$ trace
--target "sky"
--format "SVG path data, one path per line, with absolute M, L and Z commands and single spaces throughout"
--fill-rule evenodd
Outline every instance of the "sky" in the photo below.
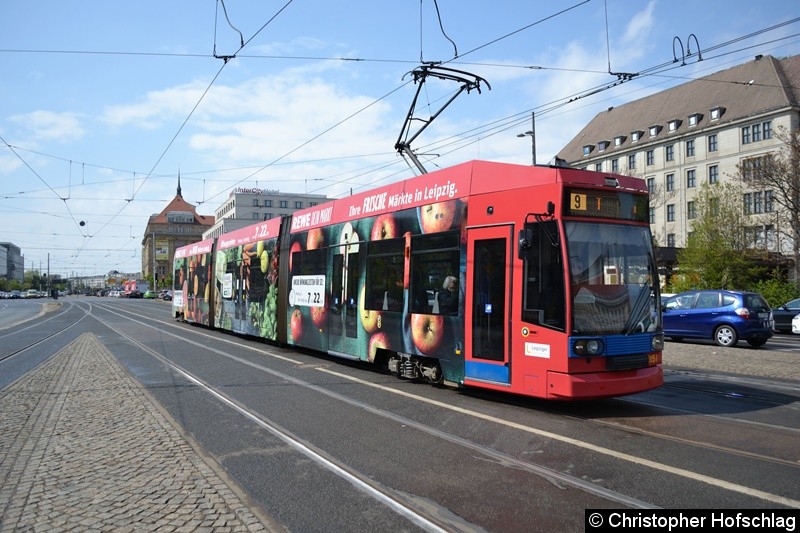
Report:
M 547 164 L 598 112 L 753 59 L 758 54 L 786 57 L 800 52 L 800 12 L 796 1 L 582 0 L 462 0 L 328 1 L 312 0 L 28 1 L 0 0 L 0 240 L 21 247 L 26 267 L 67 277 L 141 271 L 142 242 L 149 216 L 160 212 L 175 195 L 179 173 L 183 198 L 196 206 L 198 213 L 211 216 L 237 186 L 339 197 L 414 176 L 418 171 L 394 149 L 397 142 L 417 135 L 410 144 L 427 172 L 475 159 L 531 165 L 534 128 L 537 164 Z M 435 64 L 430 77 L 415 76 L 421 66 Z M 419 89 L 409 128 L 405 125 Z

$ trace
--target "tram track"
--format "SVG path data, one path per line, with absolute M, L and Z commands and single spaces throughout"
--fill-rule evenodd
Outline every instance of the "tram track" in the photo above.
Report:
M 35 341 L 27 343 L 26 345 L 16 348 L 10 352 L 0 354 L 0 363 L 36 347 L 49 340 L 61 334 L 75 326 L 90 314 L 90 311 L 84 311 L 84 315 L 78 319 Z M 16 336 L 25 331 L 40 327 L 43 324 L 67 314 L 75 304 L 70 303 L 68 307 L 57 314 L 35 323 L 29 326 L 5 333 L 0 335 L 0 344 L 5 339 L 11 336 Z
M 789 466 L 798 467 L 796 463 L 784 459 L 696 440 L 678 437 L 662 433 L 643 430 L 634 426 L 618 423 L 571 415 L 564 411 L 537 406 L 536 410 L 542 410 L 563 416 L 572 417 L 582 421 L 605 426 L 617 430 L 636 433 L 668 442 L 691 446 L 699 447 L 744 458 Z M 605 453 L 613 457 L 679 475 L 690 479 L 697 480 L 762 499 L 771 503 L 785 505 L 792 507 L 800 507 L 800 501 L 771 494 L 747 487 L 743 487 L 723 480 L 713 479 L 698 473 L 658 464 L 652 461 L 637 457 L 633 457 L 611 450 L 605 450 L 597 446 L 585 444 L 586 448 L 596 452 Z M 566 481 L 585 490 L 593 491 L 601 489 L 597 494 L 601 494 L 613 501 L 633 506 L 652 507 L 652 505 L 644 502 L 628 501 L 626 496 L 605 492 L 609 490 L 602 487 L 587 487 L 584 480 L 572 479 L 568 477 Z M 460 442 L 458 437 L 425 427 L 415 422 L 403 419 L 402 423 L 411 425 L 445 439 L 454 439 L 464 446 L 477 446 L 476 451 L 491 456 L 502 452 L 464 441 Z M 353 400 L 316 386 L 300 382 L 298 384 L 312 388 L 337 399 L 351 404 L 362 409 L 373 410 L 379 415 L 395 418 L 395 415 L 373 407 L 365 406 Z M 267 350 L 261 349 L 224 339 L 214 335 L 199 333 L 217 341 L 228 342 L 259 353 L 265 355 L 291 361 L 299 366 L 301 363 L 293 359 L 271 353 Z M 555 479 L 553 472 L 541 471 L 539 466 L 524 461 L 514 467 L 527 469 L 534 473 Z M 572 439 L 562 436 L 554 435 L 527 427 L 520 427 L 519 429 L 543 435 L 576 445 L 583 446 Z M 163 325 L 170 325 L 177 328 L 184 329 L 180 325 L 125 310 L 126 314 L 151 321 Z M 398 393 L 391 388 L 373 384 L 322 368 L 320 370 L 372 386 Z M 233 357 L 223 353 L 227 357 L 258 368 L 263 371 L 270 372 L 274 371 L 252 363 L 237 357 Z M 112 309 L 104 306 L 104 310 L 122 316 L 117 308 Z M 449 405 L 441 404 L 443 408 L 462 411 Z M 419 401 L 431 401 L 412 395 L 410 396 Z M 481 417 L 480 413 L 466 412 L 471 416 Z M 729 418 L 730 421 L 739 423 L 744 421 L 734 418 Z M 513 400 L 505 403 L 524 405 Z M 281 379 L 295 379 L 280 374 Z M 788 429 L 780 426 L 775 425 L 773 429 Z M 157 328 L 156 326 L 142 323 L 148 327 Z M 710 416 L 704 413 L 695 412 L 699 415 Z M 508 459 L 508 455 L 502 455 L 504 460 Z M 565 479 L 559 479 L 559 483 L 564 483 Z M 503 421 L 492 420 L 496 423 L 503 423 Z M 204 344 L 197 345 L 209 349 Z
M 317 449 L 305 439 L 300 438 L 263 415 L 252 410 L 218 389 L 100 317 L 94 316 L 95 319 L 142 350 L 179 373 L 191 382 L 216 398 L 228 407 L 245 416 L 321 466 L 341 477 L 369 496 L 428 531 L 458 531 L 471 529 L 470 524 L 466 524 L 439 509 L 429 501 L 422 501 L 410 495 L 397 492 L 373 480 L 366 474 L 356 471 L 333 458 L 323 450 Z M 555 483 L 571 486 L 599 496 L 614 503 L 641 509 L 652 509 L 658 507 L 593 484 L 579 478 L 516 459 L 496 450 L 426 426 L 415 421 L 366 404 L 311 383 L 215 349 L 205 344 L 188 340 L 184 337 L 164 332 L 240 363 L 274 375 L 286 381 L 315 391 L 331 398 L 387 418 L 399 423 L 450 441 L 479 453 L 490 459 L 546 478 Z M 104 311 L 120 316 L 124 315 L 104 307 Z M 136 320 L 142 326 L 155 327 Z

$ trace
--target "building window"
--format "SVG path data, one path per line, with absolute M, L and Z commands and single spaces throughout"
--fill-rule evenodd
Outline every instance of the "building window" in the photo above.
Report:
M 697 216 L 696 204 L 694 201 L 691 201 L 687 202 L 687 219 L 691 220 L 696 218 Z
M 636 154 L 632 154 L 628 156 L 628 168 L 631 169 L 635 169 L 636 167 Z
M 667 207 L 667 221 L 670 222 L 674 222 L 675 220 L 675 205 L 673 204 L 669 204 L 665 207 Z
M 302 208 L 302 201 L 295 201 L 295 208 L 299 209 Z
M 282 208 L 288 208 L 288 201 L 286 200 L 280 200 L 279 203 L 279 207 Z
M 679 127 L 682 121 L 678 119 L 674 119 L 668 122 L 668 128 L 670 132 L 676 132 Z
M 718 181 L 718 176 L 719 170 L 717 165 L 713 165 L 708 168 L 708 183 L 713 185 L 717 183 Z
M 759 214 L 763 213 L 763 195 L 760 191 L 753 194 L 753 211 L 755 214 Z
M 263 219 L 264 220 L 269 220 L 271 219 L 273 215 L 270 213 L 265 213 Z
M 743 196 L 743 210 L 745 215 L 768 213 L 772 213 L 774 209 L 773 197 L 773 193 L 770 189 L 766 191 L 762 191 L 750 193 L 745 193 Z
M 766 170 L 767 164 L 767 158 L 771 157 L 767 155 L 749 158 L 742 161 L 741 166 L 742 178 L 747 181 L 758 178 Z
M 650 177 L 652 178 L 647 178 L 646 182 L 647 184 L 648 193 L 652 195 L 654 191 L 655 187 L 655 178 Z
M 673 161 L 674 159 L 674 145 L 669 145 L 665 147 L 665 157 L 666 161 Z
M 268 199 L 264 201 L 264 207 L 272 207 L 272 200 Z
M 625 139 L 625 136 L 618 136 L 614 138 L 614 142 L 615 146 L 621 146 L 623 143 Z
M 646 166 L 650 166 L 654 165 L 654 150 L 651 149 L 646 151 Z
M 319 204 L 316 202 L 309 202 L 309 206 L 311 207 L 316 206 Z
M 715 216 L 719 214 L 719 206 L 720 202 L 718 198 L 710 198 L 708 204 L 708 209 L 711 214 Z
M 674 232 L 669 234 L 667 234 L 667 247 L 675 247 L 676 245 L 676 241 Z
M 602 152 L 609 146 L 610 142 L 606 140 L 597 143 L 597 145 L 598 151 Z
M 721 107 L 715 107 L 710 110 L 711 116 L 711 120 L 718 120 L 724 112 L 725 108 Z
M 618 173 L 619 171 L 619 165 L 618 158 L 617 160 L 616 158 L 612 160 L 612 172 L 614 173 Z
M 591 152 L 593 147 L 591 146 L 593 145 L 584 145 L 583 148 L 583 154 L 584 156 L 588 156 Z
M 602 171 L 602 163 L 596 163 L 595 166 L 595 171 L 599 172 Z
M 696 187 L 696 170 L 694 169 L 689 169 L 691 170 L 687 170 L 686 178 L 686 184 L 687 188 L 692 188 Z
M 766 140 L 771 139 L 771 121 L 767 121 L 762 124 L 763 130 L 763 139 Z
M 689 121 L 689 126 L 692 127 L 697 125 L 702 117 L 702 115 L 698 113 L 694 113 L 696 114 L 693 114 L 688 117 Z
M 659 133 L 661 129 L 661 125 L 653 125 L 649 127 L 649 134 L 651 137 L 655 136 Z
M 668 192 L 673 191 L 675 186 L 674 181 L 674 175 L 675 174 L 671 173 L 666 175 L 666 189 Z
M 757 142 L 761 140 L 761 125 L 759 124 L 756 124 L 752 125 L 752 140 L 753 142 Z
M 655 224 L 655 208 L 651 207 L 649 209 L 649 223 L 651 224 Z
M 259 201 L 256 197 L 256 199 L 253 199 L 252 202 L 253 207 L 258 207 L 259 205 Z
M 717 134 L 712 134 L 708 136 L 708 151 L 711 152 L 716 152 L 718 143 L 717 138 Z
M 741 128 L 741 140 L 742 144 L 749 144 L 751 141 L 751 133 L 750 126 L 745 126 Z
M 260 220 L 260 214 L 257 212 L 253 212 L 252 215 L 252 219 L 255 220 Z
M 633 142 L 637 142 L 641 137 L 643 133 L 643 132 L 638 130 L 631 132 L 632 143 Z
M 687 157 L 694 157 L 695 155 L 695 142 L 692 138 L 692 140 L 687 140 L 686 143 L 686 153 Z

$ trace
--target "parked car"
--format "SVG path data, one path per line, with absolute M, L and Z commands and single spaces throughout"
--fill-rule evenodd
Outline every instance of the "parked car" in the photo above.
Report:
M 128 291 L 127 296 L 129 298 L 143 298 L 143 293 L 137 290 L 133 290 L 129 292 Z
M 666 300 L 662 308 L 663 327 L 665 336 L 677 341 L 687 338 L 712 339 L 720 346 L 735 346 L 740 339 L 746 340 L 751 346 L 763 346 L 773 334 L 773 324 L 772 311 L 764 298 L 759 293 L 722 290 L 701 290 L 679 293 Z
M 781 306 L 777 307 L 772 310 L 775 330 L 781 332 L 788 333 L 792 332 L 792 321 L 796 315 L 800 314 L 800 298 L 785 303 Z
M 796 334 L 800 334 L 800 314 L 797 314 L 792 320 L 791 325 L 792 333 Z
M 163 291 L 160 297 L 165 301 L 171 301 L 172 299 L 172 291 L 170 290 L 167 290 Z
M 155 291 L 151 290 L 148 290 L 143 293 L 143 298 L 146 299 L 154 299 L 156 298 L 156 294 Z

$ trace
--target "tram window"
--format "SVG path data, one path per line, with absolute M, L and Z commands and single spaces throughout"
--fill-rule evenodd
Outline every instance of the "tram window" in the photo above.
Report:
M 460 280 L 459 270 L 460 262 L 459 232 L 445 232 L 428 235 L 423 235 L 412 238 L 412 250 L 410 266 L 411 271 L 409 292 L 411 296 L 409 305 L 411 313 L 436 314 L 458 314 L 458 304 L 449 309 L 441 309 L 437 301 L 437 296 L 440 291 L 444 290 L 443 285 L 448 276 L 452 276 Z M 459 287 L 456 287 L 456 294 L 460 293 Z
M 293 257 L 293 275 L 326 275 L 326 269 L 327 249 L 316 249 L 302 252 L 294 252 Z
M 345 297 L 346 299 L 346 303 L 351 304 L 351 311 L 355 312 L 358 295 L 358 287 L 360 275 L 361 256 L 360 252 L 348 253 L 347 267 L 348 271 L 347 278 L 347 284 Z
M 564 276 L 560 245 L 554 246 L 548 235 L 557 235 L 558 229 L 555 222 L 549 221 L 544 223 L 531 224 L 527 227 L 533 230 L 532 246 L 527 249 L 524 259 L 524 274 L 522 319 L 527 322 L 549 327 L 563 331 L 565 327 L 565 297 Z
M 396 311 L 402 311 L 403 307 L 404 256 L 405 244 L 405 238 L 387 240 L 371 241 L 368 245 L 366 272 L 365 309 Z
M 300 273 L 302 258 L 302 251 L 296 251 L 291 253 L 290 263 L 291 265 L 291 275 L 299 275 Z

